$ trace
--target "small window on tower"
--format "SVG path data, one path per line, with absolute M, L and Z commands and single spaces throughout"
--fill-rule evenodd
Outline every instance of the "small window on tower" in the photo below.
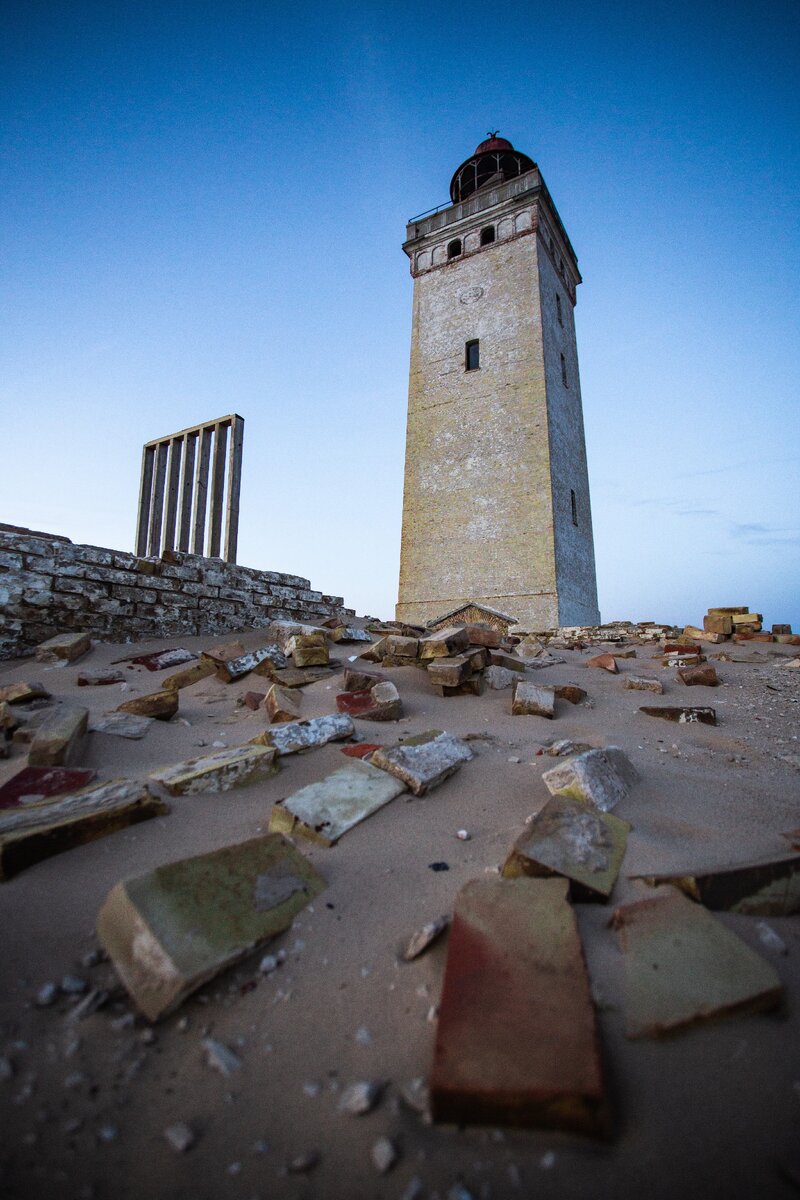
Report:
M 455 239 L 449 243 L 447 249 L 447 254 L 448 260 L 452 259 L 460 255 L 462 251 L 462 243 L 460 239 Z
M 487 226 L 481 230 L 480 237 L 480 242 L 481 246 L 490 244 L 495 241 L 495 230 L 494 226 Z
M 557 318 L 559 325 L 563 326 L 563 322 L 562 305 L 560 294 L 556 292 L 556 300 Z
M 479 356 L 479 340 L 471 340 L 466 343 L 465 348 L 465 370 L 470 371 L 478 369 L 480 365 Z
M 571 501 L 571 507 L 572 521 L 573 525 L 578 526 L 578 519 L 576 493 L 572 489 L 570 493 Z
M 568 387 L 568 379 L 567 375 L 566 362 L 563 352 L 560 356 L 562 382 L 565 387 Z

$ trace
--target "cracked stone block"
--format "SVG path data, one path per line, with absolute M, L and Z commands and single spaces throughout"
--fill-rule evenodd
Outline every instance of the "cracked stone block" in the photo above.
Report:
M 165 721 L 170 720 L 178 711 L 179 703 L 178 690 L 165 689 L 164 690 L 134 698 L 119 705 L 116 711 L 154 718 Z
M 631 787 L 640 777 L 623 751 L 616 747 L 609 746 L 603 749 L 592 749 L 553 767 L 543 773 L 542 778 L 551 795 L 567 796 L 580 802 L 591 804 L 602 812 L 607 812 L 628 795 Z
M 53 855 L 114 832 L 120 829 L 169 811 L 165 803 L 151 794 L 145 785 L 129 780 L 114 780 L 104 782 L 38 803 L 0 811 L 0 878 L 7 879 L 29 866 Z
M 178 691 L 214 674 L 216 670 L 215 662 L 206 657 L 202 657 L 191 666 L 178 671 L 161 681 L 163 690 Z
M 613 890 L 625 852 L 630 825 L 611 814 L 588 808 L 584 803 L 565 796 L 553 796 L 515 843 L 502 869 L 502 875 L 508 879 L 521 876 L 544 877 L 560 874 L 570 880 L 570 898 L 577 901 L 590 900 L 606 901 Z
M 663 694 L 663 685 L 659 680 L 651 678 L 634 676 L 626 676 L 623 686 L 627 689 L 652 692 L 658 694 Z
M 289 689 L 274 682 L 267 692 L 264 701 L 264 708 L 271 723 L 293 721 L 299 719 L 302 701 L 302 694 L 295 689 Z
M 800 854 L 784 855 L 763 860 L 706 869 L 696 868 L 672 873 L 630 876 L 655 887 L 665 884 L 674 885 L 691 898 L 709 909 L 734 912 L 752 916 L 789 916 L 800 912 Z
M 470 657 L 464 654 L 451 657 L 431 659 L 427 669 L 429 678 L 432 684 L 451 687 L 455 687 L 470 677 L 474 668 Z
M 473 758 L 472 752 L 466 743 L 446 732 L 430 731 L 393 748 L 385 748 L 375 751 L 371 760 L 374 765 L 394 775 L 405 783 L 415 796 L 421 796 L 439 785 L 465 762 Z
M 172 796 L 227 791 L 235 787 L 269 778 L 277 772 L 276 751 L 271 747 L 247 745 L 222 750 L 217 753 L 160 769 L 150 773 L 149 778 L 151 782 L 164 788 Z
M 489 659 L 490 665 L 501 667 L 516 672 L 524 672 L 526 665 L 523 661 L 504 651 L 491 649 L 489 651 Z
M 459 892 L 451 926 L 430 1083 L 432 1119 L 439 1122 L 559 1129 L 605 1137 L 610 1128 L 595 1015 L 575 914 L 568 901 L 566 879 L 500 879 L 473 880 Z
M 451 626 L 431 634 L 420 641 L 420 658 L 424 660 L 441 657 L 448 657 L 457 655 L 469 647 L 469 636 L 465 628 Z
M 270 834 L 202 855 L 169 863 L 145 875 L 116 884 L 106 899 L 97 918 L 97 934 L 138 1009 L 153 1022 L 177 1008 L 187 996 L 220 972 L 291 926 L 294 917 L 325 888 L 325 882 L 308 861 L 282 835 Z
M 518 672 L 510 670 L 504 667 L 495 665 L 491 665 L 487 667 L 484 676 L 484 680 L 487 686 L 494 690 L 503 690 L 511 686 L 513 680 L 519 678 Z
M 513 692 L 511 711 L 513 715 L 534 715 L 552 719 L 555 715 L 555 695 L 553 687 L 547 687 L 520 680 Z
M 385 641 L 386 643 L 384 656 L 414 659 L 418 657 L 420 644 L 419 639 L 398 634 L 393 634 L 386 637 Z
M 67 765 L 77 757 L 83 746 L 83 740 L 88 728 L 88 709 L 80 706 L 63 705 L 45 719 L 35 733 L 31 743 L 28 758 L 29 766 L 47 767 Z
M 355 760 L 347 766 L 334 772 L 321 781 L 310 784 L 273 807 L 270 822 L 270 831 L 300 834 L 330 847 L 345 833 L 388 803 L 406 790 L 405 783 L 363 761 Z
M 337 713 L 307 720 L 274 726 L 257 735 L 249 744 L 274 746 L 279 757 L 324 745 L 331 741 L 348 739 L 355 734 L 355 728 L 350 715 Z
M 681 682 L 688 686 L 705 686 L 714 687 L 718 686 L 719 680 L 715 668 L 709 664 L 678 670 L 677 675 Z
M 90 651 L 91 645 L 90 634 L 83 632 L 67 633 L 57 635 L 40 644 L 36 649 L 35 655 L 36 661 L 43 663 L 66 662 L 75 661 Z
M 242 678 L 250 672 L 269 673 L 271 668 L 284 668 L 286 664 L 286 657 L 276 644 L 271 644 L 233 658 L 222 661 L 217 661 L 216 672 L 216 677 L 224 682 L 230 683 Z
M 774 969 L 704 908 L 673 888 L 664 888 L 650 898 L 622 906 L 615 911 L 612 923 L 617 932 L 624 958 L 626 1035 L 630 1038 L 659 1037 L 679 1031 L 706 1019 L 771 1009 L 782 1001 L 783 989 Z

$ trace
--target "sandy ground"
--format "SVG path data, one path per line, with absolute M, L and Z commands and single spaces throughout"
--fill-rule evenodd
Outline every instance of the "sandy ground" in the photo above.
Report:
M 722 687 L 687 689 L 642 646 L 615 677 L 583 666 L 587 653 L 558 651 L 568 663 L 529 674 L 540 683 L 576 682 L 588 690 L 591 706 L 559 703 L 556 721 L 510 715 L 510 691 L 441 700 L 416 667 L 392 670 L 408 714 L 398 726 L 356 722 L 361 740 L 385 741 L 433 727 L 486 737 L 471 742 L 477 758 L 426 798 L 395 801 L 328 849 L 297 841 L 328 882 L 328 890 L 270 948 L 287 950 L 285 963 L 269 977 L 259 974 L 260 953 L 220 977 L 150 1031 L 117 989 L 109 1006 L 81 1022 L 70 1021 L 68 998 L 42 1010 L 33 1001 L 41 984 L 74 972 L 95 986 L 114 986 L 111 964 L 84 967 L 97 911 L 114 883 L 163 863 L 240 841 L 266 830 L 271 803 L 346 763 L 337 744 L 284 760 L 278 777 L 227 793 L 174 799 L 169 814 L 44 861 L 0 886 L 3 952 L 0 961 L 0 1051 L 13 1063 L 13 1078 L 0 1083 L 0 1192 L 10 1198 L 252 1198 L 401 1197 L 416 1176 L 419 1196 L 492 1198 L 617 1197 L 787 1197 L 797 1192 L 780 1171 L 800 1139 L 800 931 L 797 918 L 769 919 L 789 951 L 779 955 L 760 944 L 755 919 L 721 914 L 720 919 L 773 963 L 786 987 L 787 1002 L 779 1013 L 725 1019 L 660 1042 L 626 1040 L 623 1030 L 621 953 L 608 921 L 613 905 L 643 893 L 626 874 L 727 863 L 787 850 L 781 832 L 800 825 L 800 772 L 785 758 L 800 755 L 800 673 L 784 666 L 797 652 L 786 646 L 724 647 L 749 662 L 717 663 Z M 524 823 L 548 798 L 539 775 L 556 761 L 535 751 L 556 737 L 624 747 L 643 778 L 616 813 L 634 825 L 612 904 L 578 907 L 616 1123 L 608 1145 L 560 1134 L 430 1126 L 400 1099 L 399 1087 L 429 1071 L 447 938 L 414 963 L 398 964 L 397 947 L 414 929 L 450 909 L 462 884 L 498 867 Z M 214 741 L 240 745 L 264 727 L 264 715 L 234 708 L 236 697 L 248 689 L 265 690 L 264 679 L 252 677 L 229 686 L 208 678 L 181 693 L 180 719 L 153 725 L 142 742 L 92 733 L 84 760 L 104 778 L 143 776 L 149 768 L 197 756 Z M 79 669 L 104 667 L 133 648 L 99 644 L 79 663 L 50 669 L 26 660 L 2 665 L 0 683 L 38 678 L 59 698 L 73 697 L 99 713 L 156 688 L 159 675 L 128 668 L 128 688 L 76 688 Z M 676 726 L 641 715 L 641 703 L 713 703 L 720 726 Z M 337 1110 L 341 1087 L 359 1078 L 385 1081 L 383 1100 L 371 1114 L 356 1119 Z M 200 1040 L 211 1034 L 241 1056 L 241 1070 L 226 1078 L 207 1067 Z M 334 712 L 335 684 L 320 681 L 304 690 L 303 716 Z M 401 1157 L 389 1175 L 378 1175 L 369 1150 L 381 1134 L 395 1139 Z M 622 689 L 624 673 L 655 674 L 666 684 L 664 698 Z M 197 1144 L 180 1156 L 165 1141 L 163 1130 L 178 1120 L 193 1125 Z M 290 1159 L 312 1151 L 320 1160 L 306 1175 L 286 1174 Z M 0 763 L 0 783 L 24 766 L 26 747 L 15 747 L 12 760 Z M 199 650 L 209 639 L 141 643 L 142 651 L 180 644 Z M 247 649 L 263 643 L 263 632 L 242 635 Z M 360 647 L 338 647 L 341 660 Z

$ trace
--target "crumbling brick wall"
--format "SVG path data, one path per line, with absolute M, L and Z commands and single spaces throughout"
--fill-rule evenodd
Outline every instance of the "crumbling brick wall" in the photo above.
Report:
M 344 609 L 342 599 L 311 590 L 309 581 L 301 577 L 257 570 L 195 555 L 167 552 L 160 558 L 138 558 L 133 554 L 71 542 L 55 536 L 0 528 L 0 659 L 18 656 L 58 632 L 84 629 L 98 640 L 119 641 L 159 636 L 215 634 L 265 625 L 278 618 L 316 622 L 341 612 L 352 615 L 352 610 Z

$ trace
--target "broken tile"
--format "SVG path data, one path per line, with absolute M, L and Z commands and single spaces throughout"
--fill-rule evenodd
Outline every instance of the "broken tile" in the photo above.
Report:
M 623 686 L 627 689 L 652 692 L 658 694 L 663 694 L 663 684 L 658 680 L 653 678 L 633 676 L 630 675 L 625 677 Z
M 440 657 L 446 657 L 458 654 L 469 647 L 469 636 L 465 628 L 450 626 L 430 634 L 419 642 L 419 654 L 421 659 L 425 660 Z
M 652 897 L 619 907 L 612 918 L 624 956 L 626 1033 L 629 1038 L 657 1037 L 678 1031 L 705 1019 L 729 1014 L 761 1011 L 779 1005 L 784 990 L 774 969 L 707 911 L 674 888 L 664 888 Z
M 564 685 L 557 685 L 553 688 L 556 699 L 562 699 L 574 705 L 581 703 L 587 696 L 586 691 L 577 685 L 570 684 Z
M 296 689 L 290 689 L 273 682 L 266 695 L 264 702 L 264 708 L 270 723 L 293 721 L 299 719 L 302 701 L 302 694 Z
M 270 674 L 272 668 L 285 668 L 287 664 L 286 656 L 276 644 L 270 644 L 252 651 L 224 661 L 216 660 L 216 677 L 224 682 L 230 683 L 242 678 L 251 672 L 256 672 Z M 263 666 L 265 672 L 260 671 Z
M 9 704 L 23 704 L 35 699 L 50 699 L 50 694 L 41 683 L 35 682 L 19 681 L 0 688 L 0 702 L 5 702 Z
M 389 772 L 406 783 L 415 796 L 421 796 L 439 785 L 465 762 L 471 760 L 473 755 L 467 744 L 447 732 L 431 731 L 392 748 L 376 750 L 371 761 L 375 766 Z
M 618 669 L 616 661 L 612 654 L 604 653 L 587 660 L 584 665 L 588 668 L 596 668 L 603 669 L 611 673 L 618 673 Z
M 171 863 L 138 878 L 117 884 L 109 894 L 97 918 L 97 934 L 137 1007 L 152 1022 L 174 1010 L 192 991 L 291 925 L 295 915 L 326 887 L 321 877 L 299 851 L 280 835 L 271 834 L 205 854 Z
M 430 1084 L 431 1109 L 434 1120 L 454 1123 L 554 1128 L 604 1136 L 609 1129 L 595 1015 L 574 911 L 568 903 L 566 879 L 476 879 L 463 888 L 457 899 L 450 935 Z
M 4 810 L 0 815 L 0 878 L 7 879 L 23 869 L 48 857 L 135 823 L 168 812 L 167 806 L 149 792 L 146 786 L 134 781 L 114 780 L 103 782 L 38 804 Z
M 334 643 L 341 644 L 360 642 L 371 643 L 371 636 L 366 631 L 353 626 L 338 625 L 331 628 L 329 636 Z
M 0 810 L 35 804 L 52 797 L 76 791 L 84 787 L 96 777 L 96 770 L 83 768 L 47 767 L 33 767 L 27 766 L 20 771 L 0 787 Z
M 108 669 L 109 670 L 83 671 L 77 677 L 77 682 L 78 686 L 106 686 L 124 682 L 125 678 L 122 672 Z
M 355 728 L 349 715 L 337 713 L 304 721 L 294 722 L 272 727 L 252 739 L 251 744 L 274 746 L 279 757 L 324 745 L 330 741 L 347 739 L 355 734 Z
M 284 669 L 274 669 L 271 673 L 272 680 L 282 686 L 290 688 L 302 687 L 307 685 L 332 676 L 338 668 L 322 667 L 301 668 L 288 667 Z
M 241 697 L 239 702 L 242 707 L 246 707 L 252 711 L 257 711 L 265 701 L 267 694 L 253 691 L 247 691 Z
M 574 900 L 607 900 L 615 884 L 625 852 L 630 825 L 609 813 L 597 811 L 570 797 L 558 795 L 551 798 L 515 843 L 501 871 L 504 877 L 563 875 L 570 880 L 570 898 Z
M 88 709 L 78 706 L 62 705 L 44 720 L 37 730 L 30 745 L 28 765 L 43 767 L 68 765 L 81 751 L 88 724 Z
M 301 834 L 330 847 L 345 833 L 406 790 L 403 783 L 366 762 L 355 760 L 347 766 L 336 771 L 322 780 L 308 785 L 272 808 L 270 831 Z
M 709 664 L 686 668 L 678 669 L 677 676 L 681 682 L 688 686 L 708 686 L 717 687 L 719 682 L 715 668 Z
M 89 634 L 84 632 L 66 633 L 57 635 L 40 644 L 36 649 L 35 655 L 36 661 L 41 663 L 72 662 L 88 653 L 91 648 L 91 642 Z
M 337 695 L 336 704 L 339 711 L 364 720 L 381 721 L 398 720 L 402 715 L 402 703 L 396 686 L 389 680 L 374 684 L 371 688 L 359 691 L 347 691 Z
M 244 646 L 238 639 L 230 642 L 220 644 L 202 652 L 203 657 L 213 662 L 215 667 L 220 664 L 240 657 L 246 653 Z
M 161 681 L 163 690 L 178 691 L 214 674 L 216 669 L 215 662 L 205 657 L 201 657 L 196 663 L 167 677 Z
M 723 633 L 711 631 L 705 628 L 701 629 L 693 626 L 686 626 L 684 630 L 684 636 L 700 642 L 717 644 L 725 641 L 727 635 Z
M 123 661 L 127 661 L 133 664 L 144 666 L 147 670 L 153 672 L 180 666 L 186 663 L 195 661 L 199 656 L 195 653 L 183 648 L 175 647 L 135 656 Z
M 753 916 L 788 916 L 800 912 L 800 854 L 788 855 L 784 854 L 763 860 L 714 868 L 687 870 L 668 873 L 631 876 L 643 881 L 652 887 L 668 884 L 674 885 L 692 899 L 710 909 L 735 912 Z
M 712 707 L 692 706 L 643 706 L 638 710 L 648 716 L 656 717 L 682 724 L 699 723 L 710 725 L 716 725 L 716 712 Z
M 511 709 L 512 715 L 535 715 L 552 719 L 555 714 L 555 694 L 553 688 L 534 684 L 521 680 L 514 689 Z
M 247 745 L 222 750 L 217 753 L 160 769 L 149 773 L 150 781 L 163 787 L 171 795 L 190 795 L 208 792 L 220 792 L 268 778 L 277 772 L 276 753 L 273 747 Z
M 359 759 L 369 758 L 375 750 L 382 748 L 379 744 L 369 743 L 360 743 L 346 746 L 341 749 L 341 753 L 349 757 Z
M 602 812 L 607 812 L 628 795 L 632 784 L 640 777 L 622 750 L 617 747 L 610 746 L 603 749 L 592 749 L 551 768 L 541 776 L 550 794 L 564 796 L 593 805 Z
M 145 716 L 164 721 L 170 720 L 178 711 L 179 704 L 178 691 L 169 689 L 137 697 L 125 702 L 118 706 L 117 711 L 141 716 Z
M 133 739 L 142 739 L 153 722 L 153 718 L 122 712 L 115 712 L 90 718 L 89 727 L 90 732 L 103 733 Z
M 450 916 L 447 914 L 425 924 L 410 937 L 400 954 L 403 961 L 409 962 L 414 960 L 424 953 L 450 925 Z
M 386 681 L 388 677 L 378 671 L 361 668 L 345 667 L 344 675 L 343 691 L 358 691 L 367 690 L 377 683 Z

